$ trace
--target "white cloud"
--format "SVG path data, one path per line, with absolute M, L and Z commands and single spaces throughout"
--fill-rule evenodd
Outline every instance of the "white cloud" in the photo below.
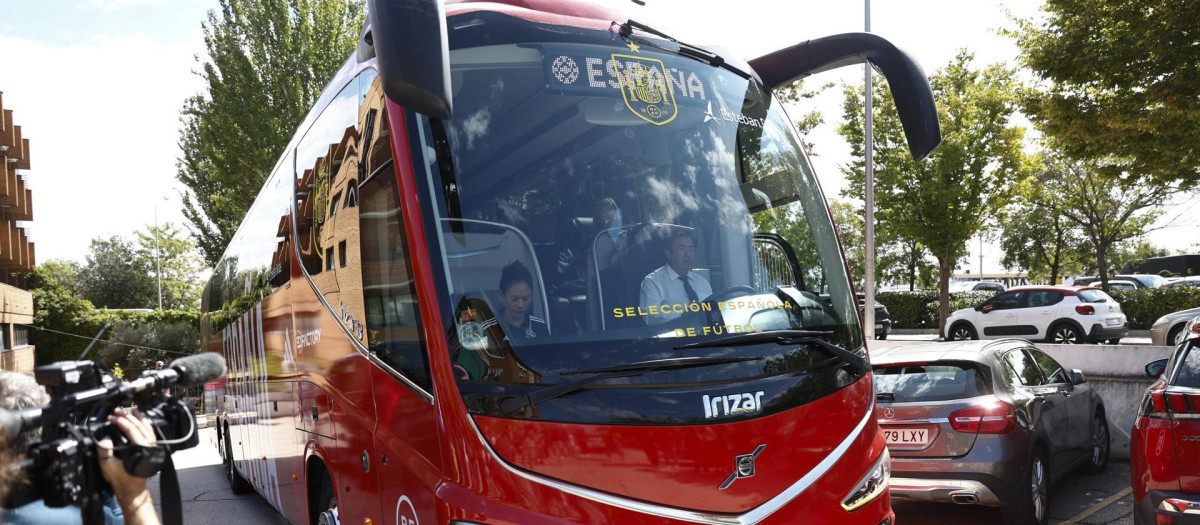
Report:
M 138 38 L 97 37 L 88 43 L 54 47 L 25 39 L 0 35 L 0 49 L 6 49 L 6 65 L 0 72 L 5 108 L 14 110 L 14 119 L 31 143 L 31 170 L 25 172 L 33 185 L 35 243 L 39 262 L 54 258 L 82 260 L 92 238 L 128 234 L 154 222 L 156 201 L 159 221 L 184 224 L 177 194 L 180 185 L 174 180 L 180 108 L 184 99 L 203 88 L 199 78 L 192 74 L 194 54 L 204 49 L 200 41 L 171 45 Z

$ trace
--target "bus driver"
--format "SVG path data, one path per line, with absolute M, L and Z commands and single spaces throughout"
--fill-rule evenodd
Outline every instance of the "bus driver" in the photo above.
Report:
M 695 261 L 695 241 L 687 230 L 675 230 L 664 247 L 664 253 L 668 263 L 648 274 L 643 280 L 640 289 L 640 306 L 643 311 L 650 311 L 650 305 L 654 307 L 655 313 L 647 316 L 645 321 L 650 326 L 664 323 L 680 317 L 685 309 L 677 308 L 663 308 L 662 305 L 686 305 L 693 302 L 699 302 L 712 294 L 711 286 L 705 278 L 690 271 Z

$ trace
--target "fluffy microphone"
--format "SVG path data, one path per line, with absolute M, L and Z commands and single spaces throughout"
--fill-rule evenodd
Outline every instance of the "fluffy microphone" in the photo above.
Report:
M 200 385 L 217 379 L 226 374 L 226 367 L 224 358 L 220 355 L 212 352 L 208 352 L 180 358 L 171 362 L 168 368 L 175 370 L 180 375 L 173 383 L 185 386 L 191 386 Z
M 206 352 L 174 360 L 168 367 L 163 369 L 143 372 L 142 376 L 134 380 L 121 384 L 120 391 L 122 395 L 133 395 L 147 390 L 158 389 L 175 385 L 184 386 L 192 386 L 204 384 L 225 375 L 226 371 L 224 358 L 218 354 L 210 352 Z

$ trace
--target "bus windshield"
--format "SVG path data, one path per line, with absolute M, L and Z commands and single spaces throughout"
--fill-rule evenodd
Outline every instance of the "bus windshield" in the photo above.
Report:
M 756 417 L 805 404 L 847 386 L 865 374 L 824 347 L 831 344 L 861 354 L 864 345 L 842 255 L 822 193 L 794 131 L 778 101 L 754 79 L 652 46 L 631 43 L 614 32 L 542 24 L 483 12 L 449 23 L 454 117 L 444 121 L 412 116 L 426 168 L 419 174 L 433 201 L 425 212 L 444 319 L 453 320 L 446 335 L 460 389 L 471 412 L 512 418 L 601 423 L 673 424 Z M 503 402 L 606 371 L 606 377 L 536 403 Z M 679 358 L 712 358 L 703 366 L 643 367 L 640 372 L 613 373 L 614 367 Z M 738 409 L 710 402 L 681 404 L 678 396 L 709 397 L 750 392 Z M 822 344 L 734 336 L 782 330 L 810 334 Z

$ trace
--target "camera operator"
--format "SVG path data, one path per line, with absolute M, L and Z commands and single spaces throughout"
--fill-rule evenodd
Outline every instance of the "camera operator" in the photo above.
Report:
M 149 492 L 146 487 L 147 478 L 133 476 L 126 472 L 122 462 L 114 458 L 111 439 L 106 438 L 99 441 L 98 453 L 102 476 L 113 488 L 114 495 L 104 507 L 105 525 L 159 525 L 159 521 Z M 44 388 L 28 375 L 0 370 L 0 408 L 15 410 L 41 406 L 51 400 Z M 83 524 L 80 509 L 76 507 L 51 508 L 38 501 L 10 510 L 0 509 L 0 523 L 7 525 L 35 524 L 40 525 L 66 525 Z M 107 419 L 133 444 L 152 446 L 157 442 L 151 421 L 136 410 L 128 411 L 118 408 Z M 10 444 L 16 446 L 40 440 L 40 428 L 25 433 L 26 442 Z M 4 462 L 5 471 L 12 462 Z

